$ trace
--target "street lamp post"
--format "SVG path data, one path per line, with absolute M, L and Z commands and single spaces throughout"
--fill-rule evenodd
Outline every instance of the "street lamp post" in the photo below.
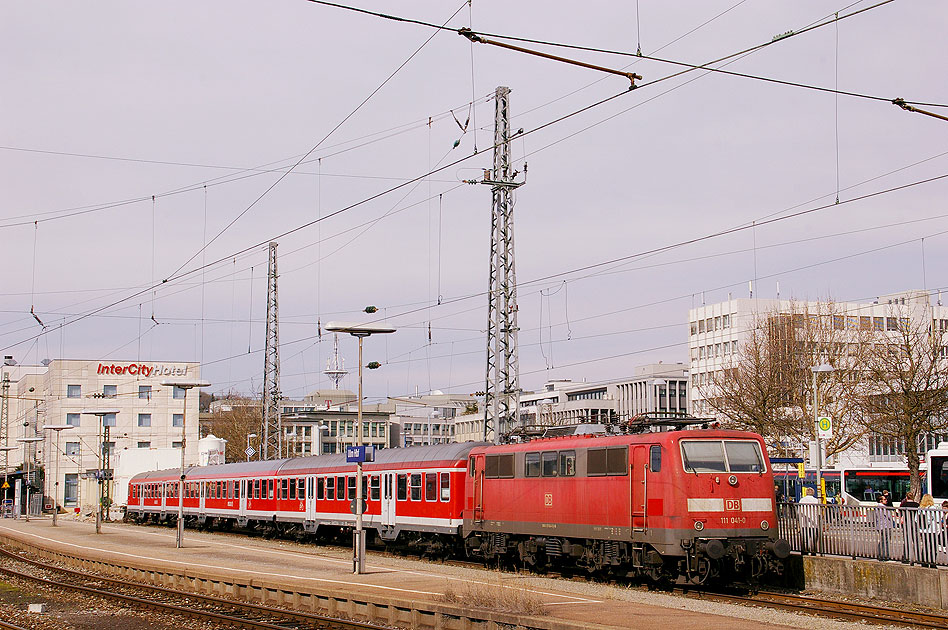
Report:
M 60 448 L 60 433 L 64 430 L 73 429 L 72 425 L 65 424 L 61 425 L 44 425 L 43 429 L 47 431 L 54 431 L 56 436 L 56 445 L 54 454 L 55 458 L 55 462 L 53 502 L 53 512 L 52 525 L 57 527 L 57 519 L 59 506 L 58 499 Z
M 4 479 L 2 489 L 3 489 L 2 496 L 2 503 L 0 503 L 0 510 L 3 510 L 2 516 L 5 516 L 6 501 L 9 487 L 8 476 L 8 456 L 9 452 L 16 449 L 17 447 L 10 445 L 0 446 L 0 452 L 3 452 L 4 458 Z
M 98 504 L 95 511 L 96 518 L 95 523 L 95 528 L 96 534 L 101 534 L 103 487 L 105 472 L 102 467 L 103 451 L 107 446 L 104 436 L 105 428 L 105 417 L 111 415 L 117 415 L 120 410 L 112 408 L 104 409 L 92 409 L 80 411 L 83 415 L 95 415 L 99 420 L 99 427 L 103 432 L 102 437 L 99 441 L 98 450 L 97 480 L 98 488 Z
M 326 327 L 327 332 L 341 332 L 348 333 L 357 338 L 359 346 L 359 371 L 357 429 L 357 446 L 362 447 L 364 438 L 362 417 L 363 413 L 363 339 L 373 334 L 394 333 L 396 329 L 382 325 L 339 322 L 329 322 Z M 356 527 L 353 539 L 354 556 L 353 561 L 353 573 L 358 574 L 364 573 L 365 550 L 365 540 L 363 526 L 363 456 L 357 461 L 356 480 Z M 365 449 L 360 449 L 363 455 Z
M 42 441 L 46 438 L 35 436 L 33 437 L 18 438 L 17 441 L 23 443 L 25 446 L 27 451 L 26 464 L 26 497 L 25 518 L 26 522 L 29 522 L 30 511 L 31 485 L 31 461 L 33 458 L 31 453 L 29 453 L 29 444 L 33 444 Z
M 247 435 L 247 447 L 245 453 L 247 457 L 247 462 L 249 462 L 251 457 L 251 439 L 257 438 L 257 434 L 252 433 Z
M 827 363 L 822 364 L 811 368 L 813 376 L 814 416 L 815 435 L 817 448 L 816 459 L 816 477 L 817 493 L 821 501 L 825 501 L 825 494 L 823 490 L 822 475 L 823 458 L 822 443 L 819 432 L 819 396 L 817 380 L 818 373 L 829 373 L 835 370 L 833 366 Z
M 189 389 L 207 387 L 211 384 L 205 381 L 187 380 L 173 381 L 175 380 L 164 380 L 160 382 L 162 386 L 176 387 L 184 391 L 183 400 L 182 429 L 180 460 L 180 466 L 177 498 L 178 508 L 177 519 L 176 548 L 181 548 L 183 544 L 184 519 L 183 508 L 185 469 L 186 427 L 187 393 Z

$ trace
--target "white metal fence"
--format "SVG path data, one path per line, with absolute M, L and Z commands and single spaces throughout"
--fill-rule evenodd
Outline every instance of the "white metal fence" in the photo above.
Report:
M 792 550 L 805 553 L 898 561 L 926 566 L 948 566 L 948 511 L 941 508 L 893 508 L 882 506 L 862 506 L 780 503 L 778 507 L 779 535 L 790 543 Z

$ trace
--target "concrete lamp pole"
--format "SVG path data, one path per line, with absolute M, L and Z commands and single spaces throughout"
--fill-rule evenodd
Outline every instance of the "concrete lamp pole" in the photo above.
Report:
M 17 446 L 5 445 L 0 447 L 0 452 L 3 452 L 4 462 L 3 476 L 4 478 L 2 491 L 2 501 L 6 501 L 9 488 L 8 473 L 8 469 L 9 465 L 8 460 L 10 451 L 16 450 Z M 5 502 L 1 504 L 5 509 Z
M 205 381 L 189 380 L 162 380 L 161 385 L 167 387 L 175 387 L 183 390 L 182 435 L 181 439 L 180 466 L 177 499 L 178 506 L 177 521 L 176 548 L 181 548 L 183 544 L 184 520 L 183 507 L 185 472 L 186 428 L 187 393 L 189 389 L 207 387 L 211 384 Z
M 821 502 L 825 502 L 825 494 L 823 490 L 822 475 L 823 458 L 822 443 L 819 432 L 820 431 L 819 424 L 819 396 L 817 378 L 818 373 L 829 373 L 835 370 L 833 366 L 827 363 L 822 364 L 811 368 L 813 376 L 814 416 L 816 444 L 817 448 L 816 459 L 816 479 L 817 495 Z
M 80 411 L 85 415 L 93 415 L 99 418 L 99 428 L 103 430 L 102 437 L 99 444 L 98 453 L 97 479 L 98 485 L 98 504 L 95 513 L 96 517 L 95 524 L 96 535 L 101 533 L 103 487 L 105 471 L 102 468 L 103 449 L 107 448 L 104 439 L 105 417 L 111 415 L 117 415 L 120 410 L 112 408 L 106 409 L 92 409 Z
M 323 447 L 323 432 L 329 430 L 329 426 L 324 424 L 316 425 L 317 435 L 317 451 L 314 455 L 322 455 Z
M 357 446 L 362 447 L 364 438 L 362 421 L 363 411 L 363 339 L 373 334 L 379 334 L 394 333 L 396 329 L 382 325 L 341 322 L 329 322 L 326 327 L 327 332 L 341 332 L 350 334 L 358 339 L 359 347 L 359 373 L 357 431 Z M 353 573 L 358 574 L 364 573 L 365 550 L 365 540 L 363 526 L 363 463 L 361 458 L 357 461 L 356 482 L 356 525 L 353 541 L 354 552 L 353 563 Z
M 54 496 L 52 525 L 57 527 L 57 519 L 59 506 L 58 499 L 59 475 L 60 447 L 60 433 L 64 430 L 72 429 L 73 425 L 44 425 L 44 431 L 54 431 L 56 436 L 55 457 L 54 488 Z
M 29 522 L 30 510 L 31 482 L 30 484 L 31 470 L 31 462 L 33 458 L 31 453 L 29 453 L 29 444 L 33 444 L 45 440 L 45 437 L 40 437 L 36 436 L 34 437 L 18 438 L 17 441 L 23 443 L 26 447 L 27 453 L 26 462 L 26 495 L 25 518 L 26 522 Z

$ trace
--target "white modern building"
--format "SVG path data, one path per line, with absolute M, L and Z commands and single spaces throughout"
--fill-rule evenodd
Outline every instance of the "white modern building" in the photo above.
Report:
M 910 290 L 881 297 L 871 302 L 850 302 L 806 301 L 779 299 L 739 298 L 689 309 L 689 343 L 691 386 L 690 395 L 695 415 L 714 414 L 705 400 L 714 393 L 715 374 L 737 364 L 743 347 L 752 339 L 756 325 L 775 315 L 821 319 L 820 325 L 839 331 L 875 330 L 896 333 L 907 319 L 931 322 L 938 333 L 948 333 L 948 309 L 926 291 Z M 870 462 L 904 462 L 904 446 L 871 437 L 866 444 L 839 458 L 841 462 L 848 459 L 863 464 Z M 818 357 L 814 357 L 814 365 L 823 361 Z M 933 444 L 938 436 L 930 436 Z
M 402 447 L 448 443 L 457 441 L 458 422 L 462 422 L 461 433 L 468 432 L 472 440 L 480 439 L 483 431 L 482 425 L 483 415 L 476 412 L 479 408 L 477 397 L 467 394 L 451 394 L 435 390 L 429 394 L 389 399 L 395 406 L 395 413 L 392 418 L 393 432 L 397 430 L 397 444 Z
M 132 449 L 180 449 L 183 432 L 186 431 L 186 462 L 197 463 L 199 402 L 197 390 L 186 396 L 187 412 L 185 417 L 185 390 L 161 386 L 163 380 L 196 380 L 200 378 L 199 364 L 187 362 L 114 361 L 57 359 L 21 375 L 10 394 L 20 401 L 15 415 L 11 414 L 8 441 L 15 446 L 17 437 L 45 437 L 33 446 L 11 452 L 10 463 L 14 465 L 29 459 L 46 469 L 46 495 L 51 496 L 56 486 L 54 477 L 58 459 L 59 480 L 59 504 L 66 507 L 95 504 L 97 497 L 96 471 L 110 469 L 106 464 L 117 452 Z M 70 425 L 59 435 L 59 451 L 53 432 L 42 428 L 49 425 Z M 82 413 L 94 409 L 116 409 L 118 413 L 99 416 Z

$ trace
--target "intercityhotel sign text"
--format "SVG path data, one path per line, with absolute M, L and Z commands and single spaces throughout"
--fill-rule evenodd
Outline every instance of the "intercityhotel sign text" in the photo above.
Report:
M 141 376 L 147 378 L 151 377 L 174 376 L 187 376 L 187 366 L 183 366 L 156 364 L 151 365 L 138 363 L 134 363 L 129 365 L 107 364 L 98 363 L 97 374 Z

